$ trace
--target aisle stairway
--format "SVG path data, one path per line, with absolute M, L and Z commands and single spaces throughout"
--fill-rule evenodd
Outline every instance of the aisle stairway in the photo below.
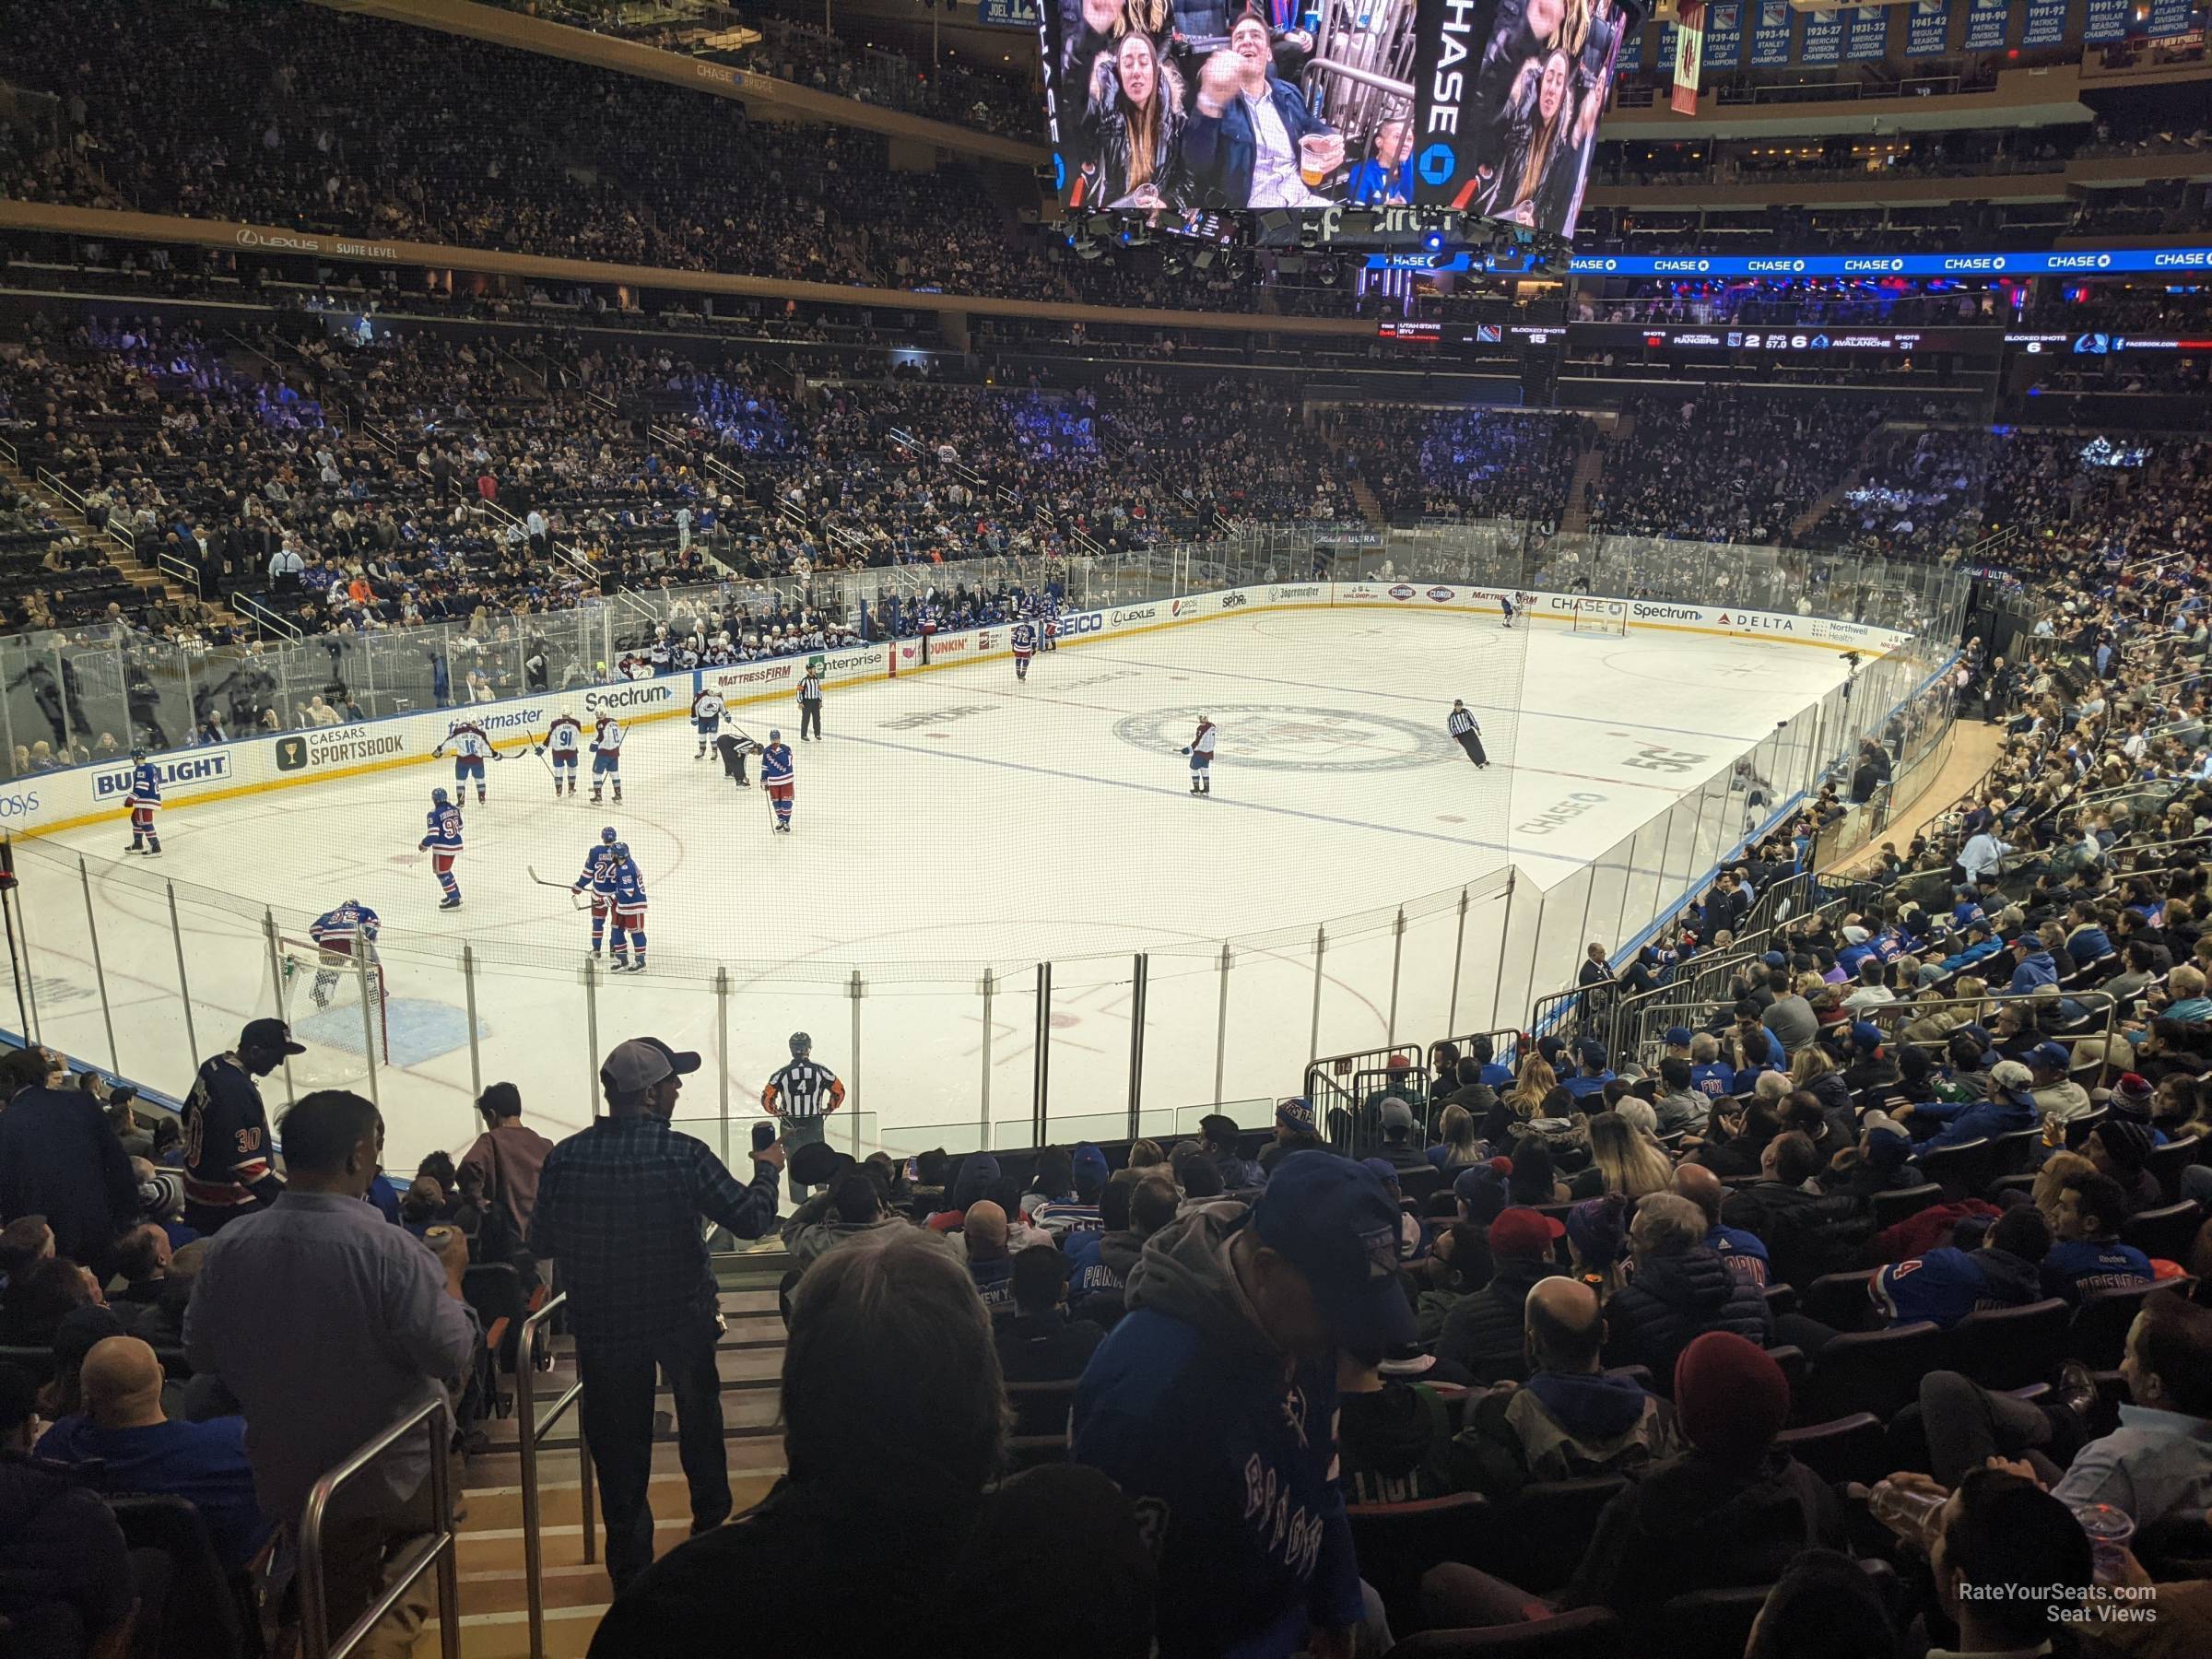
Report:
M 167 578 L 156 565 L 141 561 L 134 550 L 95 528 L 57 491 L 0 456 L 0 478 L 36 500 L 64 529 L 88 543 L 126 581 L 146 593 L 149 599 L 180 602 L 199 597 Z M 215 606 L 217 621 L 238 626 L 239 618 L 220 604 Z
M 1605 458 L 1605 447 L 1602 440 L 1592 443 L 1580 453 L 1567 488 L 1567 499 L 1560 523 L 1561 531 L 1565 533 L 1580 533 L 1588 529 L 1587 489 L 1602 477 Z
M 727 1330 L 719 1348 L 730 1479 L 735 1510 L 741 1512 L 762 1498 L 784 1467 L 777 1402 L 785 1338 L 775 1290 L 791 1262 L 779 1244 L 715 1261 Z M 491 1449 L 468 1460 L 463 1481 L 465 1516 L 460 1530 L 461 1652 L 470 1659 L 521 1659 L 529 1653 L 517 1420 L 512 1416 L 486 1426 Z M 553 1659 L 584 1654 L 611 1594 L 601 1550 L 593 1563 L 582 1560 L 577 1431 L 573 1407 L 550 1432 L 538 1456 L 545 1571 L 545 1653 Z M 688 1532 L 688 1499 L 678 1460 L 667 1389 L 659 1389 L 651 1495 L 657 1550 L 665 1552 L 683 1541 Z M 555 1369 L 538 1374 L 536 1394 L 541 1417 L 575 1378 L 571 1339 L 557 1335 L 549 1341 Z M 418 1656 L 437 1653 L 435 1628 L 418 1645 Z

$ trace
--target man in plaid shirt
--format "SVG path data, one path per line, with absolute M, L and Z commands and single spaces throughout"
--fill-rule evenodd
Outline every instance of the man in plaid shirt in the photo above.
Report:
M 782 1147 L 775 1143 L 755 1151 L 751 1184 L 741 1186 L 705 1144 L 669 1126 L 684 1076 L 700 1068 L 700 1055 L 641 1038 L 615 1047 L 599 1072 L 610 1114 L 556 1146 L 547 1159 L 526 1238 L 533 1254 L 556 1260 L 578 1348 L 582 1423 L 600 1485 L 608 1571 L 618 1593 L 652 1561 L 653 1524 L 648 1504 L 656 1368 L 668 1377 L 677 1420 L 680 1461 L 689 1487 L 695 1535 L 719 1525 L 731 1512 L 715 1347 L 721 1334 L 716 1288 L 699 1219 L 704 1216 L 746 1239 L 759 1237 L 774 1225 Z

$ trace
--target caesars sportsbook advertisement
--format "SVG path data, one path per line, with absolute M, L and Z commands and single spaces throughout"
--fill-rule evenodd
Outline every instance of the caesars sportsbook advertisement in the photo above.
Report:
M 1366 8 L 1350 0 L 1044 0 L 1039 22 L 1048 125 L 1060 192 L 1069 209 L 1170 218 L 1199 213 L 1272 208 L 1447 206 L 1565 241 L 1572 232 L 1621 41 L 1642 18 L 1641 7 L 1609 0 L 1385 0 Z

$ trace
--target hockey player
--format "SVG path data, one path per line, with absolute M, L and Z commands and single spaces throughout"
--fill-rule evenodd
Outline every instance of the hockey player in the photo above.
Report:
M 582 726 L 573 716 L 564 712 L 554 718 L 545 739 L 535 746 L 538 753 L 545 754 L 549 750 L 556 799 L 560 797 L 564 776 L 568 794 L 572 798 L 576 791 L 579 759 L 582 744 Z
M 794 759 L 792 751 L 782 739 L 780 730 L 771 729 L 767 745 L 761 749 L 761 781 L 771 801 L 777 832 L 790 833 L 794 801 Z
M 1217 728 L 1207 718 L 1201 716 L 1192 744 L 1184 747 L 1181 752 L 1190 758 L 1191 779 L 1191 792 L 1194 795 L 1210 796 L 1210 767 L 1215 754 Z
M 1056 650 L 1059 629 L 1059 606 L 1056 598 L 1047 593 L 1040 606 L 1041 623 L 1039 631 L 1042 650 L 1049 653 Z
M 1034 623 L 1024 620 L 1014 624 L 1011 632 L 1013 656 L 1016 664 L 1018 680 L 1026 681 L 1031 659 L 1036 649 L 1037 629 Z
M 273 1204 L 285 1189 L 275 1171 L 265 1110 L 254 1080 L 274 1071 L 286 1058 L 306 1053 L 280 1019 L 264 1018 L 247 1022 L 233 1051 L 211 1057 L 199 1067 L 187 1100 L 183 1119 L 185 1224 L 205 1238 L 239 1216 Z
M 1501 593 L 1499 597 L 1503 618 L 1502 627 L 1510 630 L 1512 627 L 1517 609 L 1516 595 Z
M 671 668 L 673 658 L 673 650 L 665 625 L 655 625 L 654 640 L 645 653 L 645 657 L 654 674 L 665 673 Z
M 162 852 L 154 818 L 161 799 L 158 767 L 148 759 L 145 748 L 139 747 L 132 750 L 133 771 L 126 799 L 133 836 L 125 851 L 157 857 Z
M 1455 699 L 1453 709 L 1447 718 L 1447 733 L 1459 744 L 1469 759 L 1479 770 L 1487 770 L 1488 763 L 1480 737 L 1479 724 L 1461 700 Z
M 618 841 L 612 846 L 617 884 L 614 896 L 612 931 L 612 972 L 644 971 L 647 942 L 644 926 L 647 900 L 642 876 L 626 843 Z
M 579 893 L 589 891 L 592 896 L 592 953 L 595 957 L 602 953 L 605 932 L 618 885 L 618 834 L 612 825 L 602 827 L 599 843 L 589 851 L 582 871 L 571 890 Z
M 694 699 L 691 711 L 698 744 L 695 759 L 706 758 L 711 746 L 716 742 L 725 704 L 720 693 L 711 687 L 702 687 Z
M 452 727 L 448 735 L 432 750 L 432 759 L 439 758 L 450 748 L 455 756 L 455 792 L 457 796 L 465 802 L 469 780 L 475 779 L 477 805 L 487 805 L 486 758 L 503 759 L 487 733 L 475 723 L 458 723 Z
M 747 760 L 750 756 L 763 752 L 762 747 L 734 728 L 723 734 L 715 741 L 726 775 L 740 788 L 749 788 L 752 784 L 747 774 Z
M 592 802 L 598 805 L 602 798 L 603 781 L 612 779 L 614 802 L 620 804 L 623 798 L 619 767 L 619 753 L 625 732 L 620 723 L 603 712 L 596 718 L 594 735 L 591 744 L 594 758 Z
M 337 963 L 339 959 L 352 959 L 357 952 L 372 963 L 375 959 L 375 941 L 381 929 L 381 919 L 374 910 L 350 899 L 317 918 L 310 924 L 310 935 L 322 953 L 311 995 L 317 1007 L 326 1007 L 343 970 Z
M 1505 627 L 1512 628 L 1515 615 L 1527 614 L 1533 602 L 1533 595 L 1524 591 L 1516 591 L 1511 597 L 1511 602 L 1506 613 Z
M 427 817 L 427 833 L 418 843 L 418 849 L 431 853 L 433 870 L 445 895 L 438 908 L 442 911 L 457 910 L 462 904 L 461 893 L 453 872 L 454 860 L 463 849 L 463 818 L 458 805 L 450 803 L 445 789 L 438 788 L 432 791 L 432 806 Z

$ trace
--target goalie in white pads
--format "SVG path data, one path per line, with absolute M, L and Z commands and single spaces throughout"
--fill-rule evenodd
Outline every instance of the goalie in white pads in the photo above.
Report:
M 317 974 L 310 994 L 317 1007 L 327 1007 L 341 973 L 347 970 L 336 964 L 339 958 L 351 962 L 357 953 L 371 963 L 376 961 L 375 941 L 381 929 L 381 920 L 374 910 L 349 899 L 314 920 L 310 926 L 309 935 L 320 951 Z
M 711 687 L 703 687 L 695 697 L 690 710 L 699 747 L 694 760 L 706 758 L 709 748 L 716 744 L 725 703 L 721 695 Z
M 564 778 L 566 782 L 566 793 L 571 797 L 575 795 L 582 736 L 581 724 L 572 715 L 563 712 L 554 717 L 546 737 L 535 746 L 540 756 L 549 753 L 556 799 L 561 795 Z

